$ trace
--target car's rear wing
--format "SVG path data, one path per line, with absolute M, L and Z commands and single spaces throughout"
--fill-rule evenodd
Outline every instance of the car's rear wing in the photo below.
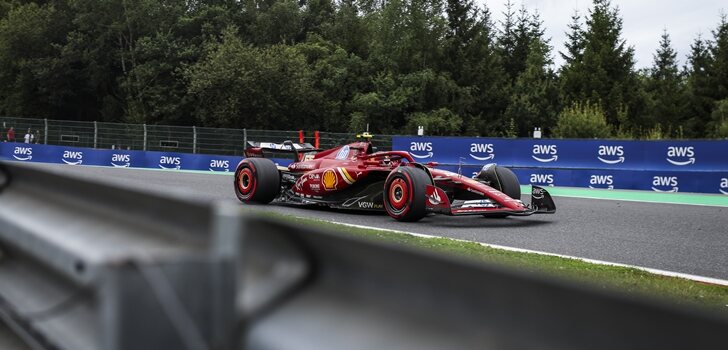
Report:
M 297 160 L 300 153 L 316 152 L 321 150 L 308 143 L 294 143 L 291 141 L 285 141 L 281 143 L 264 142 L 248 141 L 246 146 L 245 155 L 247 157 L 264 157 L 264 152 L 277 153 L 294 153 Z

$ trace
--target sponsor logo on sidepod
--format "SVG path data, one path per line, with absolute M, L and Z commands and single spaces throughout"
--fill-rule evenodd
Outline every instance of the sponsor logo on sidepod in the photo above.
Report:
M 228 160 L 224 160 L 212 159 L 210 163 L 209 170 L 214 172 L 217 171 L 225 172 L 229 172 L 229 162 Z
M 674 176 L 670 177 L 664 176 L 653 176 L 652 190 L 658 192 L 662 192 L 675 193 L 679 192 L 678 182 L 678 178 Z M 671 189 L 661 189 L 657 187 L 661 187 L 663 188 L 667 187 Z
M 170 170 L 179 170 L 181 167 L 181 161 L 180 157 L 162 156 L 161 155 L 160 160 L 158 165 L 161 169 Z
M 607 189 L 614 189 L 613 182 L 614 184 L 613 175 L 591 175 L 590 180 L 590 184 L 589 188 L 595 189 L 596 188 L 605 188 L 605 187 L 593 187 L 596 186 L 606 186 L 606 188 Z
M 695 164 L 696 161 L 694 147 L 676 147 L 672 146 L 668 147 L 666 160 L 670 163 L 677 166 L 684 166 L 692 164 Z M 671 158 L 678 158 L 683 160 L 676 160 Z
M 720 187 L 719 191 L 723 194 L 728 195 L 728 178 L 722 178 L 720 183 Z
M 537 161 L 544 163 L 553 162 L 558 160 L 557 149 L 557 145 L 534 145 L 532 158 Z
M 336 156 L 336 159 L 343 160 L 348 158 L 350 152 L 350 148 L 347 144 L 340 149 Z
M 411 142 L 410 147 L 410 154 L 414 157 L 419 159 L 423 159 L 432 158 L 434 155 L 432 142 Z
M 33 150 L 31 147 L 15 147 L 14 150 L 13 157 L 17 160 L 24 161 L 28 161 L 32 160 L 32 156 Z
M 606 164 L 612 164 L 612 165 L 620 163 L 624 163 L 626 159 L 624 156 L 624 150 L 623 146 L 610 146 L 600 145 L 598 151 L 598 159 L 602 162 Z M 608 157 L 611 159 L 604 159 Z
M 120 168 L 125 168 L 130 167 L 130 155 L 126 154 L 113 154 L 112 157 L 111 164 L 113 167 Z
M 479 161 L 484 161 L 491 160 L 495 158 L 494 145 L 492 144 L 472 143 L 470 149 L 470 157 Z
M 67 164 L 72 165 L 78 165 L 82 164 L 83 160 L 83 152 L 81 151 L 64 151 L 63 155 L 62 156 L 62 161 Z
M 554 175 L 552 174 L 531 174 L 530 179 L 531 184 L 544 184 L 549 186 L 553 186 L 554 184 Z

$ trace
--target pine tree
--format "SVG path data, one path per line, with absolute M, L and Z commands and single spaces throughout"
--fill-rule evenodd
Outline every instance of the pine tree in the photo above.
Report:
M 638 77 L 634 69 L 634 49 L 626 44 L 625 40 L 621 38 L 622 24 L 618 9 L 613 7 L 610 0 L 594 0 L 594 6 L 590 11 L 586 23 L 586 30 L 580 31 L 577 26 L 572 28 L 566 54 L 561 54 L 568 58 L 567 63 L 562 70 L 562 89 L 563 105 L 570 105 L 576 102 L 587 102 L 598 103 L 604 110 L 610 125 L 617 127 L 621 124 L 625 127 L 636 129 L 645 128 L 645 123 L 640 118 L 644 103 L 640 94 Z
M 713 61 L 709 71 L 714 88 L 712 97 L 717 101 L 728 98 L 728 18 L 726 14 L 722 14 L 718 27 L 712 31 L 713 37 L 713 45 L 709 48 Z
M 647 80 L 647 92 L 649 97 L 648 110 L 647 115 L 651 118 L 653 122 L 659 124 L 663 130 L 674 134 L 679 131 L 679 126 L 682 126 L 684 115 L 684 90 L 682 78 L 678 68 L 677 59 L 677 54 L 672 47 L 670 36 L 665 28 L 661 37 L 660 46 L 654 56 L 654 62 L 652 67 L 649 72 L 649 76 Z
M 688 58 L 688 62 L 684 70 L 687 77 L 686 86 L 687 101 L 686 112 L 686 124 L 685 131 L 687 137 L 698 138 L 706 137 L 706 126 L 709 122 L 714 100 L 712 96 L 713 92 L 713 88 L 709 71 L 712 65 L 713 60 L 710 51 L 710 44 L 698 36 L 691 46 L 691 52 Z

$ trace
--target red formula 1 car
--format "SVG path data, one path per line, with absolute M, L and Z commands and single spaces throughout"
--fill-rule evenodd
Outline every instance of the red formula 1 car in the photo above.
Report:
M 309 144 L 295 144 L 289 141 L 282 144 L 249 142 L 245 159 L 238 164 L 234 180 L 234 189 L 238 199 L 245 203 L 268 203 L 272 202 L 302 205 L 320 205 L 342 209 L 386 211 L 390 216 L 400 221 L 416 221 L 431 213 L 450 215 L 481 215 L 489 217 L 523 216 L 555 212 L 555 205 L 547 190 L 532 185 L 531 204 L 522 203 L 520 186 L 514 173 L 509 169 L 492 164 L 484 166 L 477 176 L 473 178 L 436 168 L 436 163 L 421 164 L 416 162 L 408 152 L 400 151 L 375 152 L 369 140 L 352 143 L 327 150 L 317 150 Z M 278 166 L 272 160 L 262 157 L 266 152 L 285 152 L 294 154 L 296 160 L 287 167 Z

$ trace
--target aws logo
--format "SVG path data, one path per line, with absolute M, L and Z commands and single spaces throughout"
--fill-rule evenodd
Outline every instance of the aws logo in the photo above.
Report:
M 209 170 L 215 172 L 215 171 L 228 172 L 230 171 L 229 168 L 230 165 L 228 160 L 222 160 L 214 159 L 210 161 Z
M 728 178 L 722 178 L 720 182 L 720 187 L 719 191 L 723 194 L 728 195 Z
M 652 190 L 658 192 L 662 192 L 675 193 L 679 192 L 678 182 L 678 178 L 674 176 L 670 177 L 662 176 L 653 176 Z M 661 189 L 659 188 L 671 187 L 671 189 Z
M 696 160 L 694 147 L 672 147 L 668 147 L 666 160 L 670 163 L 677 166 L 687 166 L 685 165 L 695 164 Z M 675 160 L 674 158 L 678 158 L 680 160 Z
M 598 151 L 598 159 L 605 164 L 609 164 L 613 165 L 615 164 L 624 163 L 626 159 L 624 156 L 624 146 L 610 146 L 600 145 Z
M 15 147 L 14 149 L 13 156 L 16 160 L 23 161 L 28 161 L 32 160 L 32 156 L 33 150 L 31 147 Z
M 470 157 L 479 161 L 484 161 L 491 160 L 495 158 L 494 145 L 492 144 L 472 143 L 470 149 Z
M 83 161 L 83 152 L 81 151 L 64 151 L 63 155 L 61 160 L 65 163 L 71 165 L 81 165 Z
M 127 154 L 114 154 L 112 155 L 111 164 L 112 166 L 118 168 L 125 168 L 130 167 L 130 164 L 131 156 Z
M 432 142 L 411 142 L 410 147 L 410 154 L 414 157 L 419 159 L 423 159 L 432 158 L 434 155 Z
M 162 169 L 169 170 L 179 170 L 181 167 L 181 161 L 180 157 L 165 156 L 161 156 L 160 159 L 158 166 Z
M 596 189 L 594 188 L 599 188 L 614 189 L 614 182 L 613 175 L 590 175 L 589 188 Z M 600 187 L 593 187 L 598 186 Z
M 534 145 L 532 158 L 535 160 L 543 163 L 554 162 L 558 160 L 557 147 L 556 145 Z
M 552 174 L 531 174 L 530 176 L 530 180 L 531 184 L 543 184 L 551 186 L 553 186 L 554 182 L 554 175 Z

